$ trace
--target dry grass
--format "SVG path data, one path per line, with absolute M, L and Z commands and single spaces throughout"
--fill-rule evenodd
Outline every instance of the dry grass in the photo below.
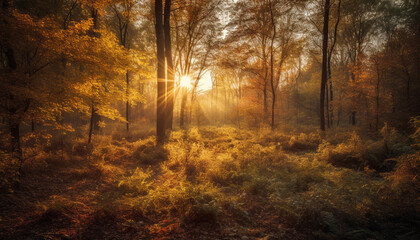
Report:
M 252 239 L 271 235 L 294 239 L 321 238 L 348 238 L 353 234 L 366 238 L 397 237 L 400 231 L 411 223 L 401 220 L 392 228 L 387 225 L 390 219 L 404 219 L 405 214 L 411 211 L 410 217 L 418 221 L 419 184 L 417 174 L 419 156 L 403 154 L 396 159 L 396 170 L 384 174 L 372 168 L 374 156 L 379 160 L 379 165 L 391 156 L 398 141 L 388 136 L 376 140 L 362 139 L 356 132 L 322 140 L 317 133 L 296 134 L 265 131 L 256 132 L 231 128 L 194 128 L 173 132 L 165 146 L 156 146 L 155 137 L 146 137 L 135 141 L 124 137 L 98 136 L 94 145 L 88 145 L 79 140 L 67 148 L 65 154 L 54 156 L 54 150 L 41 151 L 28 167 L 46 166 L 45 174 L 60 173 L 63 183 L 55 183 L 58 188 L 70 189 L 65 191 L 59 189 L 46 195 L 38 205 L 37 218 L 56 222 L 58 227 L 78 229 L 68 235 L 85 239 L 109 239 L 117 237 L 122 239 L 167 237 L 172 238 L 194 238 L 203 231 L 212 232 L 211 238 L 238 238 L 246 236 Z M 16 228 L 27 229 L 32 225 L 16 224 Z M 35 171 L 27 179 L 42 174 Z M 39 180 L 39 186 L 47 184 Z M 418 231 L 410 234 L 418 237 Z M 385 141 L 390 152 L 386 152 Z M 42 227 L 37 232 L 42 233 Z

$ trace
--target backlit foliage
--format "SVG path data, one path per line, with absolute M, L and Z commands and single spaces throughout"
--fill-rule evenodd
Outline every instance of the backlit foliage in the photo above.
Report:
M 405 0 L 293 0 L 12 0 L 0 0 L 0 239 L 261 239 L 420 239 L 420 148 L 419 1 Z

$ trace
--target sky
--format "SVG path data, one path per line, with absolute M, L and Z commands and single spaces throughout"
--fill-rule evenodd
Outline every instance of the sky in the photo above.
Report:
M 210 72 L 211 71 L 206 71 L 201 78 L 198 85 L 198 90 L 197 88 L 198 93 L 201 93 L 210 90 L 212 87 L 212 78 Z

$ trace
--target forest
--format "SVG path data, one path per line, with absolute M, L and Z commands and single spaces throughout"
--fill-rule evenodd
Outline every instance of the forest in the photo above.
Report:
M 420 0 L 0 0 L 0 240 L 206 239 L 271 240 L 277 239 L 308 240 L 420 239 Z

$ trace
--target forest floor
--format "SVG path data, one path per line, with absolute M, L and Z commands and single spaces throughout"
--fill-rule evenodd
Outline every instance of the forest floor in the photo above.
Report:
M 204 239 L 420 239 L 420 177 L 420 155 L 403 136 L 394 133 L 375 139 L 361 138 L 357 133 L 343 132 L 322 138 L 316 133 L 284 133 L 265 130 L 256 131 L 208 127 L 173 132 L 164 146 L 156 146 L 154 137 L 126 137 L 116 134 L 112 136 L 97 136 L 93 145 L 86 144 L 84 139 L 79 139 L 71 144 L 53 143 L 46 147 L 36 147 L 24 149 L 26 158 L 19 188 L 13 192 L 0 195 L 0 239 Z

